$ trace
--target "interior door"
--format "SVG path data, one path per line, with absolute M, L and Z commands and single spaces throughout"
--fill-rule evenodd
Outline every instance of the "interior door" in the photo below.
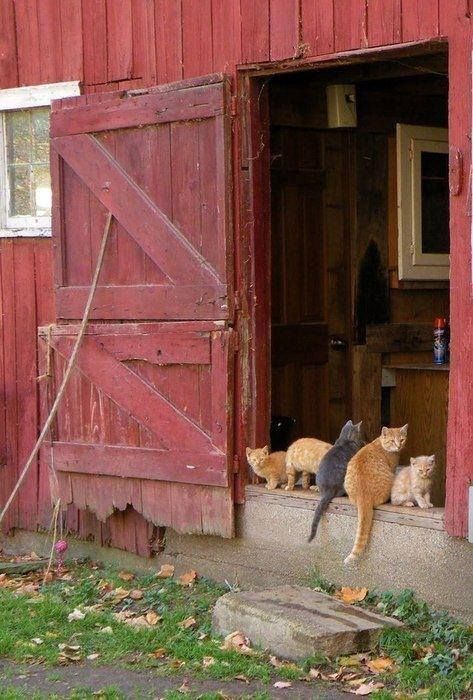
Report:
M 79 327 L 72 322 L 81 319 L 108 211 L 114 216 L 91 315 L 98 323 L 89 326 L 53 430 L 49 458 L 57 474 L 57 487 L 63 503 L 90 510 L 101 520 L 130 505 L 156 526 L 170 525 L 177 531 L 233 536 L 233 356 L 231 272 L 230 139 L 228 108 L 229 84 L 219 75 L 141 91 L 84 96 L 54 104 L 52 112 L 53 232 L 58 326 L 41 333 L 41 351 L 54 352 L 49 389 L 59 385 Z
M 296 419 L 293 437 L 315 436 L 332 441 L 338 436 L 341 425 L 351 414 L 350 379 L 350 332 L 349 204 L 347 180 L 347 141 L 344 134 L 288 127 L 276 127 L 272 129 L 271 156 L 272 242 L 272 279 L 271 290 L 272 323 L 271 334 L 272 364 L 272 393 L 271 406 L 273 415 L 288 415 Z

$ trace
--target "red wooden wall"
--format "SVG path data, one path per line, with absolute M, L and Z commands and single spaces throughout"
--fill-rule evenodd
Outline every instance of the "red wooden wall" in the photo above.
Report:
M 162 83 L 219 71 L 235 76 L 237 65 L 266 61 L 306 59 L 326 54 L 445 37 L 449 40 L 450 74 L 450 141 L 463 152 L 466 174 L 470 170 L 471 100 L 471 39 L 470 0 L 273 0 L 89 0 L 1 0 L 0 5 L 0 88 L 68 80 L 80 80 L 86 93 Z M 3 324 L 1 334 L 0 375 L 6 403 L 0 426 L 0 441 L 7 456 L 7 466 L 1 481 L 2 500 L 33 440 L 37 430 L 36 353 L 36 325 L 52 319 L 52 285 L 50 274 L 50 242 L 28 240 L 4 241 L 0 244 Z M 470 357 L 473 332 L 473 303 L 471 279 L 470 198 L 466 186 L 461 195 L 452 198 L 451 214 L 453 229 L 451 260 L 452 302 L 451 314 L 452 342 L 448 462 L 450 470 L 448 480 L 447 522 L 450 533 L 465 535 L 467 485 L 473 478 L 473 382 Z M 38 492 L 34 474 L 12 513 L 9 523 L 33 527 L 35 518 L 32 500 Z M 135 534 L 112 537 L 114 543 L 131 538 L 126 547 L 137 548 Z

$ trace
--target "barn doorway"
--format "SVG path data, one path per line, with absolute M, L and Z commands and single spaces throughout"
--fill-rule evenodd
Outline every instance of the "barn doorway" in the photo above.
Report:
M 445 487 L 448 363 L 436 366 L 432 360 L 432 328 L 435 318 L 449 318 L 448 248 L 448 69 L 446 52 L 272 76 L 266 79 L 269 118 L 271 227 L 269 251 L 271 274 L 270 314 L 271 380 L 270 417 L 291 417 L 292 429 L 282 440 L 312 435 L 333 442 L 346 418 L 363 419 L 368 439 L 378 436 L 381 425 L 409 425 L 409 441 L 403 463 L 415 455 L 436 453 L 438 465 L 433 501 L 436 506 L 444 506 Z M 399 168 L 405 167 L 398 151 L 402 127 L 418 127 L 419 157 L 418 174 L 420 203 L 404 201 L 401 209 Z M 340 86 L 356 103 L 356 122 L 350 126 L 335 124 L 328 86 Z M 418 250 L 409 243 L 414 262 L 410 272 L 400 249 L 399 218 L 408 208 L 412 216 L 403 223 L 409 242 L 418 209 L 423 214 Z M 411 159 L 416 141 L 408 139 Z M 401 174 L 407 182 L 409 172 Z

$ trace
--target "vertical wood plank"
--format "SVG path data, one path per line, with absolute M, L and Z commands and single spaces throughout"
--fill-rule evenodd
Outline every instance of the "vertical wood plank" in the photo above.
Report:
M 115 0 L 106 0 L 106 28 L 108 40 L 107 43 L 107 75 L 108 81 L 113 81 L 129 79 L 133 77 L 132 72 L 133 44 L 132 21 L 131 0 L 120 0 L 120 3 Z
M 469 369 L 471 365 L 471 339 L 473 332 L 473 311 L 471 257 L 471 183 L 469 177 L 459 196 L 450 196 L 450 281 L 451 295 L 450 314 L 451 336 L 451 356 L 449 382 L 449 403 L 447 437 L 447 469 L 445 525 L 451 535 L 466 537 L 468 528 L 468 487 L 473 481 L 473 463 L 471 459 L 471 447 L 473 443 L 473 380 Z M 458 0 L 440 0 L 440 21 L 441 33 L 449 38 L 449 144 L 462 152 L 464 173 L 471 173 L 471 127 L 472 113 L 471 70 L 472 27 L 471 19 L 466 16 L 465 3 Z
M 352 0 L 348 3 L 334 2 L 334 45 L 335 51 L 344 51 L 368 46 L 367 25 L 367 8 L 365 0 Z
M 0 260 L 2 275 L 2 287 L 3 309 L 2 326 L 4 342 L 4 358 L 6 379 L 4 400 L 6 407 L 6 419 L 5 444 L 6 468 L 2 478 L 2 492 L 8 498 L 16 482 L 18 465 L 18 448 L 17 437 L 18 411 L 16 382 L 17 370 L 15 301 L 17 292 L 15 282 L 15 274 L 14 239 L 3 239 L 2 244 L 2 253 Z M 18 499 L 15 499 L 2 524 L 2 528 L 6 532 L 18 522 Z
M 11 381 L 11 375 L 8 371 L 8 380 L 6 374 L 4 350 L 7 340 L 3 321 L 0 327 L 0 390 L 1 394 L 0 407 L 0 464 L 2 469 L 8 473 L 10 467 L 7 457 L 7 431 L 6 424 L 8 412 L 7 411 L 7 382 Z M 1 263 L 5 241 L 0 241 L 0 318 L 4 319 L 4 305 L 5 301 L 4 292 L 4 271 Z M 5 478 L 0 481 L 0 502 L 5 503 L 8 497 Z
M 37 10 L 37 4 L 36 0 L 16 0 L 15 4 L 16 30 L 16 36 L 18 56 L 18 71 L 19 85 L 33 85 L 41 82 L 41 69 L 42 59 L 39 48 L 39 36 Z
M 82 23 L 82 11 L 81 0 L 67 0 L 67 2 L 60 2 L 60 9 L 61 44 L 62 52 L 62 73 L 59 80 L 63 81 L 78 80 L 83 80 L 83 46 Z
M 439 32 L 439 5 L 438 0 L 402 0 L 402 41 L 405 42 L 423 40 L 421 39 L 435 38 Z
M 235 66 L 241 63 L 242 59 L 241 34 L 241 15 L 240 0 L 234 0 L 230 3 L 225 0 L 212 0 L 212 35 L 213 57 L 213 71 L 233 74 L 235 70 Z
M 18 69 L 17 48 L 14 4 L 14 0 L 4 0 L 0 5 L 0 21 L 1 33 L 0 68 L 0 89 L 18 86 Z
M 107 29 L 106 6 L 105 0 L 82 0 L 82 32 L 83 38 L 84 60 L 83 70 L 85 83 L 93 85 L 107 82 L 108 75 L 107 70 L 107 44 L 108 36 Z
M 367 6 L 368 14 L 367 20 L 368 34 L 368 42 L 369 46 L 377 46 L 394 44 L 401 42 L 401 0 L 368 0 Z
M 270 60 L 278 60 L 299 56 L 300 33 L 299 0 L 271 0 L 270 5 Z
M 243 63 L 249 63 L 269 60 L 269 51 L 270 47 L 269 34 L 269 0 L 241 0 L 241 31 L 242 57 Z
M 201 0 L 198 4 L 191 0 L 182 0 L 182 30 L 183 52 L 183 74 L 185 78 L 196 76 L 205 75 L 211 72 L 213 63 L 212 56 L 212 39 L 211 0 Z M 169 42 L 169 36 L 165 39 Z
M 183 77 L 183 49 L 182 26 L 182 6 L 180 0 L 155 0 L 155 7 L 156 58 L 157 83 L 166 83 L 179 80 Z M 173 37 L 173 41 L 169 41 L 169 37 Z
M 131 5 L 132 17 L 133 76 L 142 78 L 144 86 L 153 85 L 156 83 L 156 47 L 154 13 L 154 3 L 147 0 L 136 0 Z
M 60 0 L 43 0 L 36 3 L 37 8 L 39 47 L 40 73 L 41 83 L 46 83 L 59 82 L 63 80 L 62 53 L 62 42 Z M 81 40 L 78 36 L 77 41 Z
M 334 17 L 333 0 L 319 0 L 317 3 L 312 0 L 301 0 L 302 43 L 307 45 L 307 55 L 315 56 L 333 52 L 334 48 Z

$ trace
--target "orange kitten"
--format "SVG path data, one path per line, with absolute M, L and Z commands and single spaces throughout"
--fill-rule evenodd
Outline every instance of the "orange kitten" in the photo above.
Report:
M 308 489 L 310 484 L 310 475 L 316 473 L 323 457 L 332 445 L 314 438 L 301 438 L 292 443 L 287 451 L 286 460 L 287 483 L 286 490 L 293 490 L 298 474 L 302 472 L 302 489 Z
M 286 452 L 280 451 L 269 454 L 268 447 L 264 446 L 263 448 L 246 448 L 246 454 L 248 462 L 256 474 L 267 480 L 266 489 L 275 489 L 279 485 L 287 483 L 287 478 L 285 464 Z
M 355 559 L 365 550 L 371 531 L 373 518 L 373 509 L 389 500 L 394 479 L 394 474 L 399 462 L 399 455 L 406 442 L 408 424 L 400 428 L 382 428 L 381 436 L 362 448 L 348 463 L 344 486 L 351 502 L 357 506 L 358 512 L 358 523 L 355 541 L 352 551 L 345 560 L 345 564 Z
M 430 500 L 430 492 L 432 485 L 432 477 L 435 467 L 435 455 L 429 456 L 421 456 L 410 459 L 410 466 L 402 468 L 395 477 L 391 492 L 391 502 L 395 505 L 414 506 L 416 502 L 421 508 L 431 508 L 433 505 Z

